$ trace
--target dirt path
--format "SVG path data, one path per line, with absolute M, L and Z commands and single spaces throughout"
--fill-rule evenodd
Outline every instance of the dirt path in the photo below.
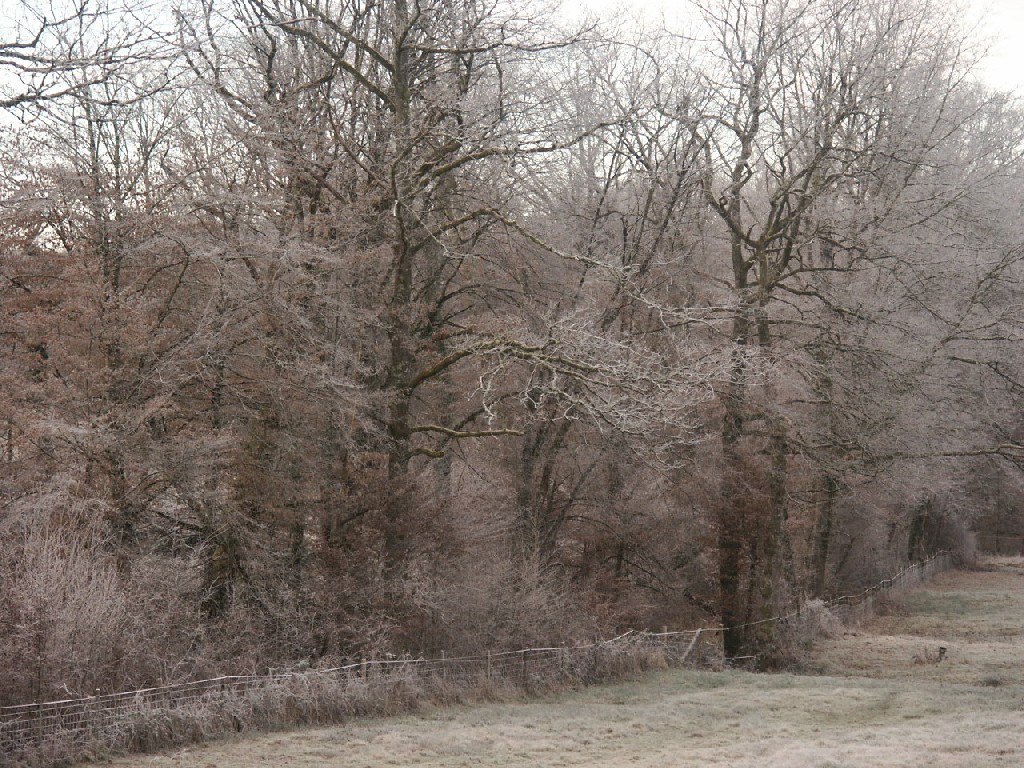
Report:
M 496 768 L 500 766 L 619 766 L 728 768 L 982 768 L 1024 765 L 1024 561 L 999 562 L 997 571 L 965 573 L 952 571 L 907 596 L 889 613 L 864 627 L 821 644 L 807 664 L 819 675 L 757 675 L 740 672 L 667 671 L 625 684 L 597 687 L 540 701 L 432 710 L 401 718 L 355 722 L 339 727 L 271 734 L 154 756 L 136 756 L 112 762 L 117 766 L 236 768 L 265 765 L 298 768 L 377 768 L 384 766 Z M 947 649 L 941 663 L 933 663 L 940 645 Z

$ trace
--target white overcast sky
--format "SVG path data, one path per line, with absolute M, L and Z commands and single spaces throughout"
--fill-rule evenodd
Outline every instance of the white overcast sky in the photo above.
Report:
M 1024 0 L 962 0 L 968 9 L 968 18 L 964 21 L 970 26 L 976 26 L 980 35 L 989 40 L 990 52 L 988 60 L 979 72 L 979 76 L 994 87 L 1005 90 L 1014 90 L 1024 98 Z M 573 14 L 588 10 L 601 15 L 609 12 L 638 11 L 660 15 L 664 13 L 670 14 L 683 3 L 678 0 L 563 0 L 563 10 Z
M 1014 89 L 1024 97 L 1024 0 L 976 0 L 970 4 L 980 20 L 986 32 L 995 39 L 988 62 L 984 69 L 984 76 L 992 85 L 1004 89 Z

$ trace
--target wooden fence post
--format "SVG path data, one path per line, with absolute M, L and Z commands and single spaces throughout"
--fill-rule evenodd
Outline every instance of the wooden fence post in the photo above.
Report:
M 691 641 L 679 661 L 680 664 L 685 663 L 688 658 L 695 647 L 701 635 L 702 629 L 698 628 L 695 632 Z

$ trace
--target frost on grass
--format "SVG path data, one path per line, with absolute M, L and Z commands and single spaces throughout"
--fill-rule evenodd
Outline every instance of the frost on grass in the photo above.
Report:
M 995 572 L 947 573 L 905 599 L 905 609 L 820 642 L 812 662 L 828 673 L 819 676 L 755 675 L 742 672 L 666 671 L 623 684 L 602 686 L 529 703 L 499 703 L 468 708 L 436 708 L 398 719 L 355 721 L 341 728 L 312 729 L 116 762 L 116 766 L 249 768 L 254 765 L 286 765 L 292 768 L 379 768 L 385 766 L 415 766 L 419 768 L 587 766 L 657 768 L 700 765 L 704 768 L 988 768 L 1024 765 L 1024 712 L 1019 704 L 1024 686 L 1024 593 L 1020 571 L 1007 567 Z M 913 657 L 943 642 L 949 650 L 942 662 L 914 664 Z

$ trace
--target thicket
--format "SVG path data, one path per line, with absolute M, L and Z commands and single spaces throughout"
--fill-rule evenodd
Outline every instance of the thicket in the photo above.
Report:
M 693 31 L 569 27 L 529 4 L 441 0 L 202 0 L 172 14 L 88 3 L 45 15 L 26 3 L 0 46 L 5 131 L 0 138 L 0 675 L 0 706 L 297 664 L 334 665 L 350 659 L 566 644 L 628 628 L 687 629 L 719 620 L 732 627 L 783 613 L 798 600 L 867 584 L 937 549 L 955 547 L 977 523 L 1011 517 L 1021 494 L 1020 324 L 1021 114 L 1013 100 L 973 80 L 974 49 L 948 4 L 922 0 L 723 0 L 691 4 Z M 771 623 L 726 633 L 728 656 L 775 644 Z

